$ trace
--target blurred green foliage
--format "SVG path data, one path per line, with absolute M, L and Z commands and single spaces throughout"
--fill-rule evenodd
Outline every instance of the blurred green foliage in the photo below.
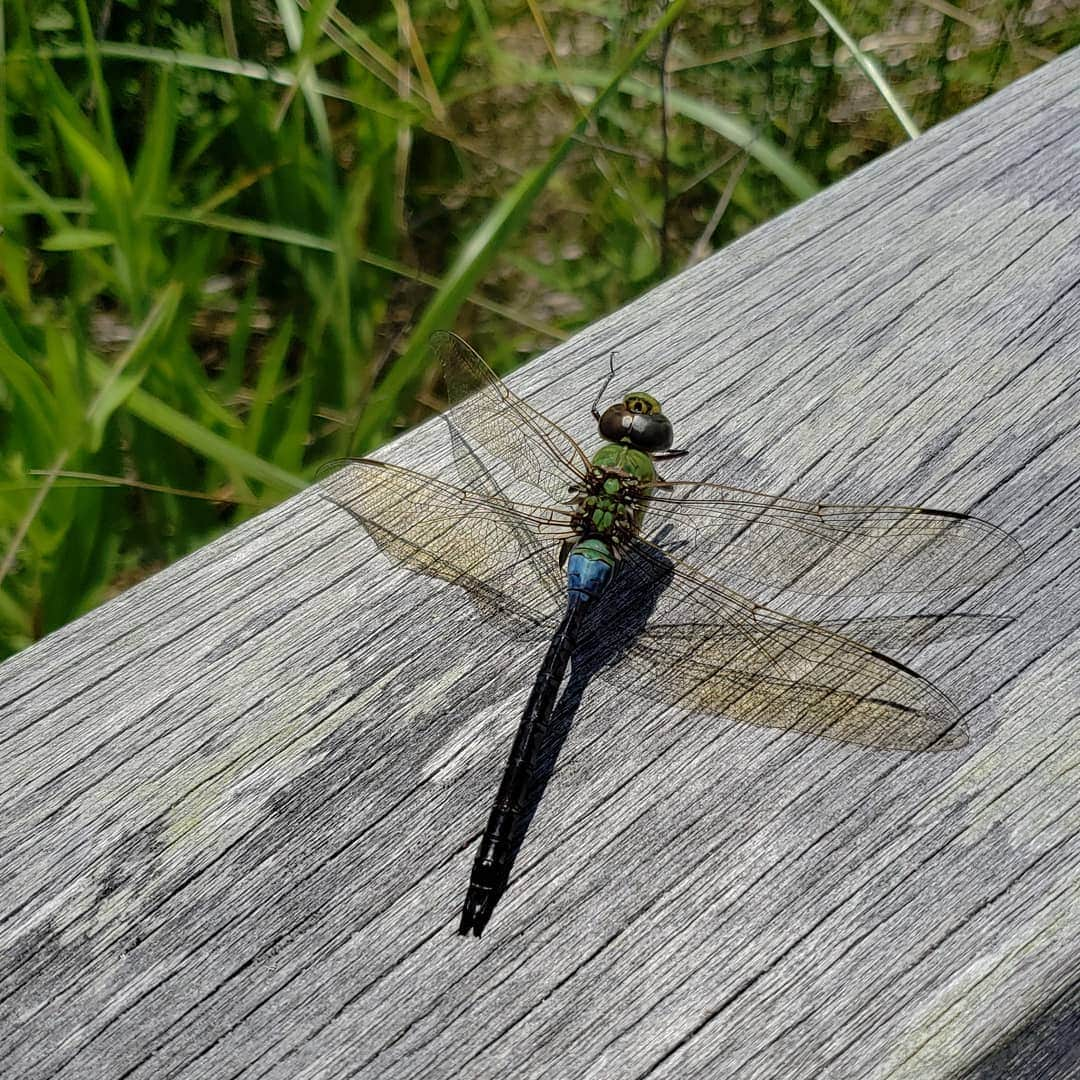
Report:
M 424 343 L 432 329 L 454 325 L 502 369 L 572 332 L 905 139 L 902 109 L 925 129 L 1080 42 L 1080 0 L 813 4 L 639 3 L 578 0 L 550 6 L 494 0 L 334 4 L 331 0 L 149 0 L 4 0 L 0 63 L 0 655 L 12 652 L 307 482 L 322 461 L 376 447 L 441 404 Z M 664 124 L 660 71 L 668 70 Z

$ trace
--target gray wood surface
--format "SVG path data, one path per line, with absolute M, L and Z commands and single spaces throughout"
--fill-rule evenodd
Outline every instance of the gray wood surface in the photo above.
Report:
M 1012 529 L 1029 553 L 1023 569 L 953 601 L 962 609 L 1017 616 L 992 634 L 946 641 L 901 657 L 932 677 L 964 710 L 972 742 L 949 754 L 888 753 L 686 715 L 592 680 L 559 715 L 572 721 L 504 899 L 481 942 L 453 934 L 473 852 L 541 649 L 508 644 L 480 621 L 462 591 L 394 568 L 347 516 L 309 490 L 35 645 L 0 668 L 2 809 L 0 1076 L 21 1078 L 564 1077 L 909 1078 L 1078 1075 L 1080 556 L 1076 540 L 1080 489 L 1080 52 L 1072 52 L 685 273 L 530 365 L 512 384 L 588 440 L 588 404 L 613 346 L 626 383 L 653 387 L 692 453 L 677 473 L 830 501 L 913 502 L 973 512 Z M 437 420 L 388 448 L 387 458 L 447 474 L 445 426 Z

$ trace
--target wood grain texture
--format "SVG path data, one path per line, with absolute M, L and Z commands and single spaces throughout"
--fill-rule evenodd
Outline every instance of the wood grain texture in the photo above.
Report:
M 808 498 L 919 503 L 973 512 L 1012 529 L 1029 553 L 1022 571 L 950 601 L 964 610 L 1015 614 L 998 632 L 902 654 L 959 702 L 973 738 L 962 751 L 930 755 L 879 752 L 662 710 L 601 681 L 570 680 L 557 720 L 558 760 L 503 901 L 481 942 L 453 935 L 476 841 L 542 648 L 510 646 L 482 623 L 461 590 L 395 569 L 348 516 L 307 491 L 23 652 L 0 669 L 2 823 L 0 1076 L 21 1078 L 612 1077 L 910 1078 L 1075 1075 L 1080 954 L 1080 702 L 1080 480 L 1080 52 L 1073 52 L 740 241 L 533 363 L 511 383 L 587 440 L 590 402 L 608 350 L 617 347 L 625 383 L 653 387 L 692 453 L 677 472 Z M 447 475 L 445 426 L 437 420 L 395 443 L 386 458 Z

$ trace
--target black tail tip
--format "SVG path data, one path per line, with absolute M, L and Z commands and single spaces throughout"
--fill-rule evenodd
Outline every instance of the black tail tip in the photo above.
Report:
M 465 936 L 471 935 L 480 938 L 493 912 L 499 894 L 492 890 L 470 885 L 465 900 L 458 929 L 459 934 Z

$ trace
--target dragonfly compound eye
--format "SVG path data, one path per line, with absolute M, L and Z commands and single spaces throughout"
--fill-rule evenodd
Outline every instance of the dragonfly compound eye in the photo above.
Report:
M 662 413 L 656 400 L 644 394 L 630 394 L 622 403 L 610 406 L 601 416 L 599 430 L 602 437 L 612 442 L 628 444 L 647 453 L 658 453 L 670 449 L 673 442 L 673 430 L 669 420 Z

